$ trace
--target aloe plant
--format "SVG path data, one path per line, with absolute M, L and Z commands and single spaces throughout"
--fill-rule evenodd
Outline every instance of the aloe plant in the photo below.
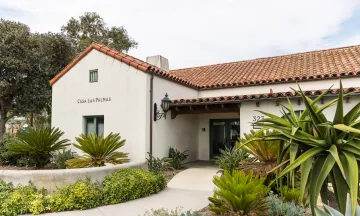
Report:
M 289 153 L 290 161 L 283 168 L 277 178 L 279 178 L 290 172 L 294 176 L 293 171 L 299 167 L 301 172 L 300 189 L 300 200 L 304 198 L 305 193 L 309 192 L 312 214 L 315 215 L 315 209 L 317 198 L 320 193 L 323 203 L 328 204 L 327 187 L 329 180 L 333 185 L 336 199 L 341 212 L 345 214 L 346 208 L 346 194 L 350 193 L 352 204 L 352 215 L 355 214 L 358 191 L 358 166 L 357 161 L 360 157 L 360 122 L 358 119 L 360 115 L 360 103 L 356 104 L 348 113 L 344 114 L 344 97 L 350 95 L 351 93 L 344 95 L 341 80 L 338 97 L 319 107 L 317 104 L 331 88 L 325 91 L 320 95 L 313 99 L 306 96 L 299 86 L 300 91 L 294 91 L 302 97 L 306 108 L 298 117 L 289 99 L 288 100 L 288 106 L 282 105 L 282 116 L 278 116 L 267 112 L 258 111 L 268 117 L 253 123 L 258 126 L 275 131 L 278 133 L 266 135 L 262 138 L 254 138 L 243 144 L 246 145 L 254 140 L 281 140 L 285 142 L 279 157 L 279 161 L 285 161 L 285 154 Z M 325 117 L 323 111 L 333 105 L 337 105 L 334 120 L 330 121 Z
M 327 213 L 323 211 L 318 208 L 315 208 L 315 211 L 317 216 L 351 216 L 352 214 L 352 204 L 351 200 L 348 195 L 347 200 L 347 206 L 345 214 L 340 213 L 340 212 L 333 208 L 325 204 L 323 204 L 325 209 L 330 213 Z M 360 216 L 360 206 L 358 205 L 356 205 L 356 213 L 355 211 L 356 216 Z

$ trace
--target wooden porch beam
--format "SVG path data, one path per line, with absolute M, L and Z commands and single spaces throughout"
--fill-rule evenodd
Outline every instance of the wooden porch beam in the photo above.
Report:
M 182 110 L 178 111 L 174 110 L 171 111 L 172 115 L 172 118 L 175 117 L 180 114 L 195 114 L 212 113 L 239 113 L 239 108 L 235 107 L 226 108 L 228 107 L 223 108 L 219 108 L 207 109 L 205 107 L 203 108 L 199 108 L 191 110 Z

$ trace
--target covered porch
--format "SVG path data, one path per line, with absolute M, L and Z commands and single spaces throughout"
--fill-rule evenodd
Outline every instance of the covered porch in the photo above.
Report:
M 240 123 L 241 119 L 240 112 L 240 103 L 236 102 L 222 102 L 211 101 L 203 103 L 171 103 L 170 108 L 171 121 L 175 122 L 182 119 L 188 119 L 190 126 L 198 131 L 195 134 L 197 154 L 196 160 L 210 160 L 219 155 L 221 149 L 228 147 L 233 147 L 236 143 L 237 139 L 240 135 Z

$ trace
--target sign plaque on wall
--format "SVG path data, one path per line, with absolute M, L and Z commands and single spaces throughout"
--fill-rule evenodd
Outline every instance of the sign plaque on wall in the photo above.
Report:
M 81 104 L 84 103 L 98 103 L 109 102 L 111 101 L 111 97 L 98 97 L 94 98 L 87 98 L 77 99 L 77 103 Z

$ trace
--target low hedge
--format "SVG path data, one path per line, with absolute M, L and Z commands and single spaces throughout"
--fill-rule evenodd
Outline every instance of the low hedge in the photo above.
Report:
M 164 174 L 157 174 L 134 168 L 122 169 L 106 177 L 102 185 L 89 179 L 85 180 L 79 180 L 75 183 L 71 183 L 57 189 L 54 193 L 48 194 L 45 189 L 37 190 L 31 183 L 27 186 L 19 185 L 14 188 L 13 185 L 0 181 L 0 215 L 14 215 L 30 213 L 34 214 L 38 214 L 46 212 L 55 212 L 71 210 L 83 210 L 109 204 L 114 204 L 131 200 L 147 196 L 160 191 L 166 187 L 166 180 Z
M 138 169 L 132 168 L 124 169 L 117 172 L 111 174 L 106 177 L 103 182 L 104 187 L 103 188 L 104 201 L 108 204 L 113 204 L 136 199 L 142 197 L 148 196 L 154 193 L 161 191 L 166 185 L 166 180 L 163 174 L 156 174 Z

